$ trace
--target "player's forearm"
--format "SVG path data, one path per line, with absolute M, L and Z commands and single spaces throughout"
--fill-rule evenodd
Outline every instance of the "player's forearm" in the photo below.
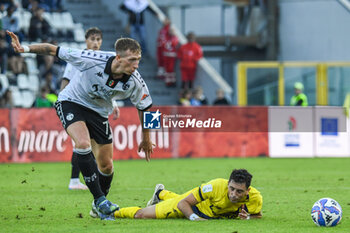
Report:
M 56 55 L 57 47 L 57 46 L 51 44 L 45 43 L 41 43 L 43 44 L 37 44 L 29 45 L 29 52 L 41 55 L 49 55 L 54 56 Z
M 262 218 L 262 214 L 260 213 L 256 214 L 250 214 L 250 219 L 258 219 Z
M 194 214 L 194 213 L 191 206 L 187 201 L 183 199 L 183 200 L 180 201 L 177 206 L 180 211 L 185 215 L 185 217 L 189 219 L 192 214 Z
M 142 128 L 142 140 L 145 141 L 151 141 L 150 134 L 150 133 L 149 129 L 146 129 Z

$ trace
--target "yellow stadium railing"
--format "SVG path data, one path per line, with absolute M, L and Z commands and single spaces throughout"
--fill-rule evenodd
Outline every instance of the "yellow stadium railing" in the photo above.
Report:
M 347 118 L 348 117 L 349 117 L 350 100 L 350 94 L 349 92 L 346 96 L 345 100 L 344 101 L 343 108 L 344 106 L 344 112 Z
M 278 69 L 278 103 L 281 107 L 285 105 L 285 91 L 284 72 L 285 68 L 290 67 L 314 67 L 316 71 L 316 105 L 328 105 L 328 68 L 333 67 L 350 67 L 350 62 L 272 62 L 268 61 L 266 62 L 241 62 L 237 63 L 237 104 L 240 106 L 246 106 L 248 102 L 247 101 L 247 69 L 252 68 L 257 68 L 261 69 L 268 68 L 274 68 Z

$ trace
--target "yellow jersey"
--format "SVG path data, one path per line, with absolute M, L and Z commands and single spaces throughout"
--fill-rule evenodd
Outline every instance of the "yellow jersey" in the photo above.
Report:
M 251 186 L 249 193 L 243 201 L 237 203 L 233 203 L 229 200 L 228 195 L 228 180 L 220 178 L 219 179 L 215 179 L 203 184 L 200 186 L 190 191 L 194 196 L 199 203 L 193 207 L 193 211 L 198 215 L 204 218 L 237 218 L 240 212 L 243 204 L 246 211 L 251 214 L 257 214 L 261 211 L 263 202 L 262 197 L 259 191 Z

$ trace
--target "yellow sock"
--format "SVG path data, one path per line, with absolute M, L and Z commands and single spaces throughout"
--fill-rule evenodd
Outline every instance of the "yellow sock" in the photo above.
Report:
M 166 190 L 162 190 L 159 194 L 159 199 L 162 200 L 172 199 L 173 198 L 179 196 L 179 195 L 173 192 Z
M 114 212 L 115 219 L 116 218 L 134 218 L 135 215 L 137 211 L 141 209 L 140 207 L 125 207 L 127 208 L 122 208 L 117 211 Z

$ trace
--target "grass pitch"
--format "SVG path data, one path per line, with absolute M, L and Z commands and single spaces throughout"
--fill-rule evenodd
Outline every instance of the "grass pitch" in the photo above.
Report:
M 68 185 L 70 174 L 70 163 L 0 164 L 0 232 L 135 232 L 225 232 L 229 233 L 260 232 L 302 232 L 350 232 L 350 179 L 349 158 L 318 159 L 283 159 L 255 158 L 253 159 L 192 159 L 152 160 L 149 164 L 142 160 L 124 161 L 115 161 L 115 168 L 116 172 L 108 199 L 117 203 L 122 207 L 131 206 L 140 206 L 144 207 L 153 193 L 155 184 L 162 183 L 170 190 L 180 193 L 184 192 L 214 178 L 228 178 L 233 168 L 245 168 L 253 174 L 252 185 L 262 192 L 263 198 L 263 218 L 259 220 L 213 220 L 202 222 L 192 222 L 185 219 L 163 220 L 143 220 L 119 219 L 113 222 L 93 219 L 88 215 L 91 205 L 92 197 L 88 191 L 68 191 Z M 343 210 L 343 218 L 340 225 L 332 228 L 324 228 L 318 227 L 312 222 L 310 214 L 313 203 L 323 197 L 331 197 L 339 202 Z

